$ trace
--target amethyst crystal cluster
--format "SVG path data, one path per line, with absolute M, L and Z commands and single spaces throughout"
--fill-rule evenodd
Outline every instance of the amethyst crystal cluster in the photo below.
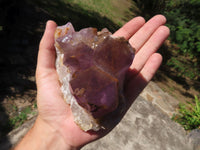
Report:
M 101 120 L 112 112 L 122 108 L 119 105 L 123 98 L 123 85 L 125 74 L 133 60 L 134 54 L 134 50 L 123 37 L 113 37 L 107 29 L 104 29 L 98 33 L 96 28 L 85 28 L 76 33 L 71 23 L 67 23 L 66 25 L 57 27 L 55 34 L 55 45 L 57 54 L 56 67 L 61 84 L 61 90 L 66 101 L 71 107 L 75 122 L 85 131 L 92 130 L 96 131 L 103 127 L 101 123 Z

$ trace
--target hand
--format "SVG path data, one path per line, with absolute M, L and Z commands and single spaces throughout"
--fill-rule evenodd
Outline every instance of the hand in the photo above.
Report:
M 22 141 L 18 146 L 23 145 L 23 141 L 26 141 L 28 137 L 32 136 L 31 140 L 34 140 L 34 136 L 36 132 L 41 132 L 47 139 L 55 134 L 57 138 L 53 138 L 51 145 L 55 146 L 56 142 L 67 149 L 76 149 L 80 148 L 84 145 L 103 136 L 108 133 L 112 129 L 106 130 L 102 130 L 98 132 L 85 132 L 80 129 L 74 122 L 72 113 L 69 105 L 64 102 L 60 89 L 60 85 L 55 67 L 55 59 L 54 38 L 54 34 L 56 27 L 56 23 L 52 21 L 48 21 L 46 27 L 45 32 L 42 38 L 39 49 L 37 68 L 36 72 L 37 92 L 37 97 L 38 107 L 39 113 L 35 124 L 32 130 Z M 158 15 L 151 19 L 146 23 L 142 17 L 137 17 L 133 19 L 126 24 L 116 32 L 115 31 L 114 36 L 121 36 L 125 37 L 136 50 L 136 54 L 133 62 L 127 75 L 126 91 L 126 97 L 130 106 L 136 98 L 148 83 L 151 79 L 159 67 L 162 60 L 162 56 L 156 52 L 168 36 L 169 34 L 169 29 L 165 26 L 166 20 L 164 16 Z

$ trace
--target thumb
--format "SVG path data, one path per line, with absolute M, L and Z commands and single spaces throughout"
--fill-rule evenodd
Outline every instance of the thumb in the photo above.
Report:
M 46 25 L 46 28 L 43 36 L 41 40 L 39 48 L 37 64 L 36 73 L 36 80 L 37 86 L 38 86 L 47 81 L 51 78 L 52 80 L 57 79 L 55 65 L 55 60 L 56 55 L 54 45 L 54 34 L 57 26 L 55 22 L 53 21 L 48 21 Z
M 54 36 L 55 30 L 57 26 L 55 22 L 53 21 L 48 21 L 46 25 L 46 28 L 43 36 L 40 43 L 38 57 L 37 67 L 37 71 L 40 71 L 44 72 L 52 69 L 55 70 L 55 55 L 54 40 Z

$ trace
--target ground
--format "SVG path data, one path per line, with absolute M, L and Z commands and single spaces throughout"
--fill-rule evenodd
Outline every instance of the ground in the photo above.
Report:
M 188 88 L 190 89 L 184 88 L 184 85 L 180 84 L 173 80 L 169 77 L 166 74 L 166 72 L 159 70 L 156 75 L 153 79 L 154 82 L 164 91 L 168 93 L 175 98 L 180 101 L 180 103 L 194 102 L 194 97 L 195 95 L 199 95 L 199 91 L 198 91 L 193 88 Z M 159 77 L 161 76 L 163 76 L 161 77 L 165 79 L 165 81 L 161 81 L 157 79 L 159 75 Z M 190 82 L 189 80 L 188 82 Z
M 116 17 L 111 14 L 109 15 L 98 13 L 90 9 L 102 9 L 104 7 L 100 5 L 96 8 L 91 5 L 88 9 L 82 9 L 79 4 L 74 3 L 72 8 L 71 3 L 64 3 L 61 1 L 38 1 L 40 0 L 30 1 L 22 0 L 19 2 L 16 0 L 11 0 L 10 3 L 5 0 L 2 4 L 2 12 L 7 12 L 0 18 L 3 19 L 3 28 L 0 23 L 0 39 L 2 43 L 2 53 L 0 59 L 0 70 L 1 68 L 0 77 L 0 139 L 13 129 L 20 125 L 25 121 L 37 113 L 36 96 L 35 71 L 37 58 L 38 46 L 47 20 L 52 19 L 56 21 L 60 25 L 64 24 L 68 21 L 72 22 L 77 30 L 84 27 L 93 26 L 99 29 L 106 27 L 113 31 L 119 28 L 121 24 L 130 19 L 133 14 L 130 14 L 130 11 L 126 11 L 120 10 L 120 14 L 123 13 L 126 18 L 122 17 L 121 20 L 115 19 Z M 157 83 L 159 87 L 173 96 L 181 102 L 193 102 L 193 95 L 199 95 L 199 91 L 195 90 L 196 85 L 200 85 L 186 78 L 182 80 L 177 80 L 174 72 L 165 66 L 162 66 L 154 78 L 153 81 Z M 129 0 L 123 2 L 122 8 L 126 10 L 125 4 L 131 1 Z M 105 13 L 109 8 L 110 7 L 105 7 Z M 168 54 L 169 49 L 164 51 Z M 117 7 L 120 8 L 120 2 Z M 114 5 L 117 5 L 116 0 Z M 170 45 L 166 46 L 170 48 Z

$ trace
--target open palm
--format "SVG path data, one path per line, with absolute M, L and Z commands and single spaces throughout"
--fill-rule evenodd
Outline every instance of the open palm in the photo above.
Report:
M 72 147 L 79 148 L 87 143 L 97 139 L 101 137 L 111 130 L 107 130 L 96 132 L 85 132 L 80 129 L 74 122 L 72 113 L 68 104 L 64 100 L 62 94 L 60 90 L 60 85 L 57 74 L 55 66 L 55 61 L 56 55 L 54 47 L 54 34 L 56 27 L 56 23 L 52 21 L 48 21 L 46 27 L 45 32 L 41 41 L 39 49 L 37 68 L 36 72 L 37 92 L 37 98 L 39 114 L 37 120 L 39 120 L 58 131 L 66 143 Z M 133 19 L 126 24 L 116 32 L 115 31 L 114 36 L 122 36 L 126 38 L 129 42 L 136 50 L 136 54 L 133 62 L 127 74 L 127 80 L 125 87 L 126 91 L 126 96 L 129 106 L 130 106 L 139 94 L 149 82 L 159 67 L 162 60 L 162 56 L 156 52 L 157 50 L 162 44 L 169 35 L 169 29 L 164 25 L 166 21 L 165 17 L 161 15 L 157 15 L 151 19 L 146 23 L 142 17 L 137 17 Z

